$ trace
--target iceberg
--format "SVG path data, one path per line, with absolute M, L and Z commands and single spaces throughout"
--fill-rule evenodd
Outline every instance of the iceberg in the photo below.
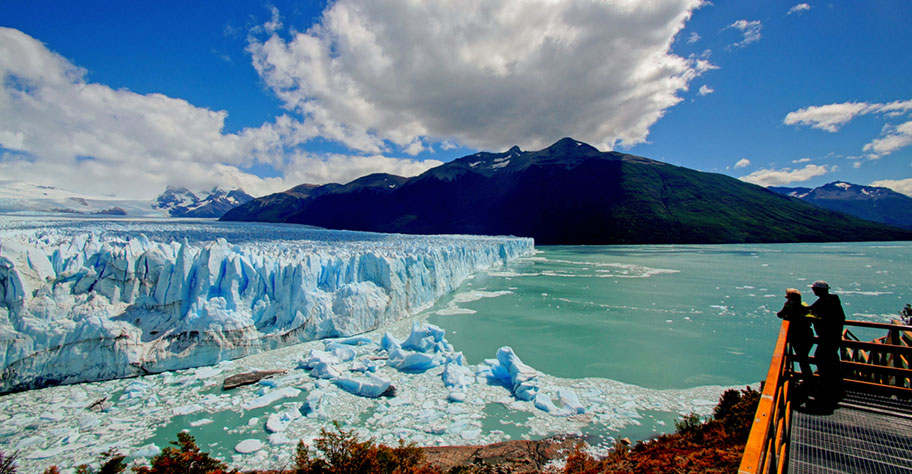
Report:
M 531 238 L 471 236 L 417 236 L 339 231 L 264 224 L 207 222 L 165 223 L 121 220 L 57 219 L 36 220 L 12 216 L 0 225 L 0 393 L 68 383 L 114 379 L 210 365 L 306 341 L 339 337 L 326 349 L 347 359 L 352 353 L 343 347 L 366 344 L 358 335 L 423 311 L 474 273 L 534 252 Z M 404 348 L 452 350 L 441 343 L 442 333 L 431 331 L 406 340 Z M 200 372 L 199 377 L 213 376 L 213 372 Z

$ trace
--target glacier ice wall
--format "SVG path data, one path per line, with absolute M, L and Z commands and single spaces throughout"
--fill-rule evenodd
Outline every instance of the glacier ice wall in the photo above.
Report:
M 385 235 L 257 224 L 120 222 L 68 221 L 34 223 L 17 221 L 0 226 L 0 393 L 63 383 L 111 379 L 206 365 L 304 341 L 362 333 L 423 310 L 475 272 L 533 252 L 533 240 L 514 237 Z

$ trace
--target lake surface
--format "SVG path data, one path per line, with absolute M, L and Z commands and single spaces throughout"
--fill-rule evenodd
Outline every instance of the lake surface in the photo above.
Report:
M 912 242 L 886 243 L 737 245 L 539 247 L 536 255 L 516 260 L 504 267 L 478 273 L 425 312 L 366 335 L 376 343 L 387 330 L 402 341 L 415 323 L 429 322 L 445 328 L 447 340 L 474 366 L 494 357 L 498 348 L 509 345 L 524 362 L 539 371 L 543 393 L 555 394 L 558 389 L 575 391 L 587 411 L 582 416 L 555 416 L 514 398 L 506 387 L 475 382 L 467 391 L 466 403 L 450 403 L 438 368 L 414 375 L 383 366 L 377 371 L 399 389 L 396 398 L 369 399 L 348 394 L 298 368 L 297 361 L 311 350 L 324 348 L 319 340 L 224 363 L 212 368 L 191 369 L 132 379 L 54 387 L 0 397 L 0 448 L 26 452 L 19 465 L 27 472 L 39 472 L 54 462 L 66 467 L 97 459 L 97 454 L 113 446 L 133 459 L 152 455 L 186 428 L 202 448 L 240 468 L 278 467 L 290 464 L 296 439 L 311 440 L 334 420 L 363 437 L 394 445 L 400 439 L 421 444 L 475 444 L 561 433 L 579 433 L 595 444 L 610 446 L 615 437 L 645 438 L 674 430 L 674 419 L 693 411 L 707 416 L 724 389 L 758 383 L 766 372 L 780 322 L 775 316 L 784 301 L 784 288 L 797 287 L 813 302 L 808 286 L 816 279 L 826 279 L 841 298 L 849 319 L 889 322 L 912 297 Z M 270 416 L 300 410 L 309 394 L 323 393 L 324 416 L 299 416 L 282 433 L 269 433 L 265 426 Z M 220 382 L 228 375 L 253 370 L 284 369 L 286 374 L 260 384 L 224 391 Z M 300 392 L 266 405 L 255 403 L 261 397 L 286 386 Z M 234 448 L 243 440 L 259 439 L 265 447 L 252 454 L 239 454 Z M 105 396 L 108 404 L 103 412 L 89 411 L 86 405 Z M 858 334 L 868 340 L 881 334 Z
M 534 257 L 520 259 L 501 269 L 482 273 L 462 285 L 458 292 L 440 301 L 429 321 L 446 329 L 451 343 L 464 352 L 471 364 L 481 362 L 502 345 L 510 345 L 527 364 L 552 375 L 570 378 L 601 377 L 655 389 L 694 387 L 709 384 L 736 385 L 757 382 L 765 375 L 780 324 L 775 314 L 784 303 L 784 290 L 789 287 L 799 288 L 808 304 L 816 300 L 808 286 L 816 280 L 825 279 L 841 299 L 848 319 L 889 322 L 912 298 L 912 242 L 893 243 L 625 246 L 545 246 Z

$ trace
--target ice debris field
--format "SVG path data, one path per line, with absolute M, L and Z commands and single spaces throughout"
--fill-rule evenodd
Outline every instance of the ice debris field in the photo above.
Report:
M 613 433 L 638 423 L 648 411 L 708 414 L 725 387 L 709 386 L 680 390 L 653 390 L 604 379 L 558 379 L 527 366 L 511 348 L 503 346 L 482 363 L 472 366 L 446 339 L 444 330 L 412 317 L 475 273 L 533 252 L 532 240 L 511 237 L 411 236 L 329 231 L 292 226 L 206 222 L 175 223 L 65 219 L 37 221 L 4 216 L 0 229 L 0 322 L 3 391 L 48 386 L 0 396 L 0 451 L 21 450 L 23 472 L 39 472 L 54 463 L 68 471 L 113 447 L 138 463 L 158 453 L 181 430 L 190 430 L 202 448 L 243 469 L 288 466 L 298 438 L 310 442 L 334 421 L 366 438 L 393 445 L 401 439 L 421 445 L 476 444 L 564 433 L 581 433 L 595 425 Z M 255 371 L 278 372 L 251 385 L 224 390 L 225 378 Z

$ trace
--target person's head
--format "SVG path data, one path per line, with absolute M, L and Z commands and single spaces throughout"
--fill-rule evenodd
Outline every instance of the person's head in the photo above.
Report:
M 794 288 L 787 288 L 786 291 L 786 299 L 791 302 L 801 303 L 801 295 L 800 291 Z
M 816 296 L 828 295 L 829 291 L 829 286 L 827 282 L 821 280 L 817 280 L 812 285 L 812 290 Z

